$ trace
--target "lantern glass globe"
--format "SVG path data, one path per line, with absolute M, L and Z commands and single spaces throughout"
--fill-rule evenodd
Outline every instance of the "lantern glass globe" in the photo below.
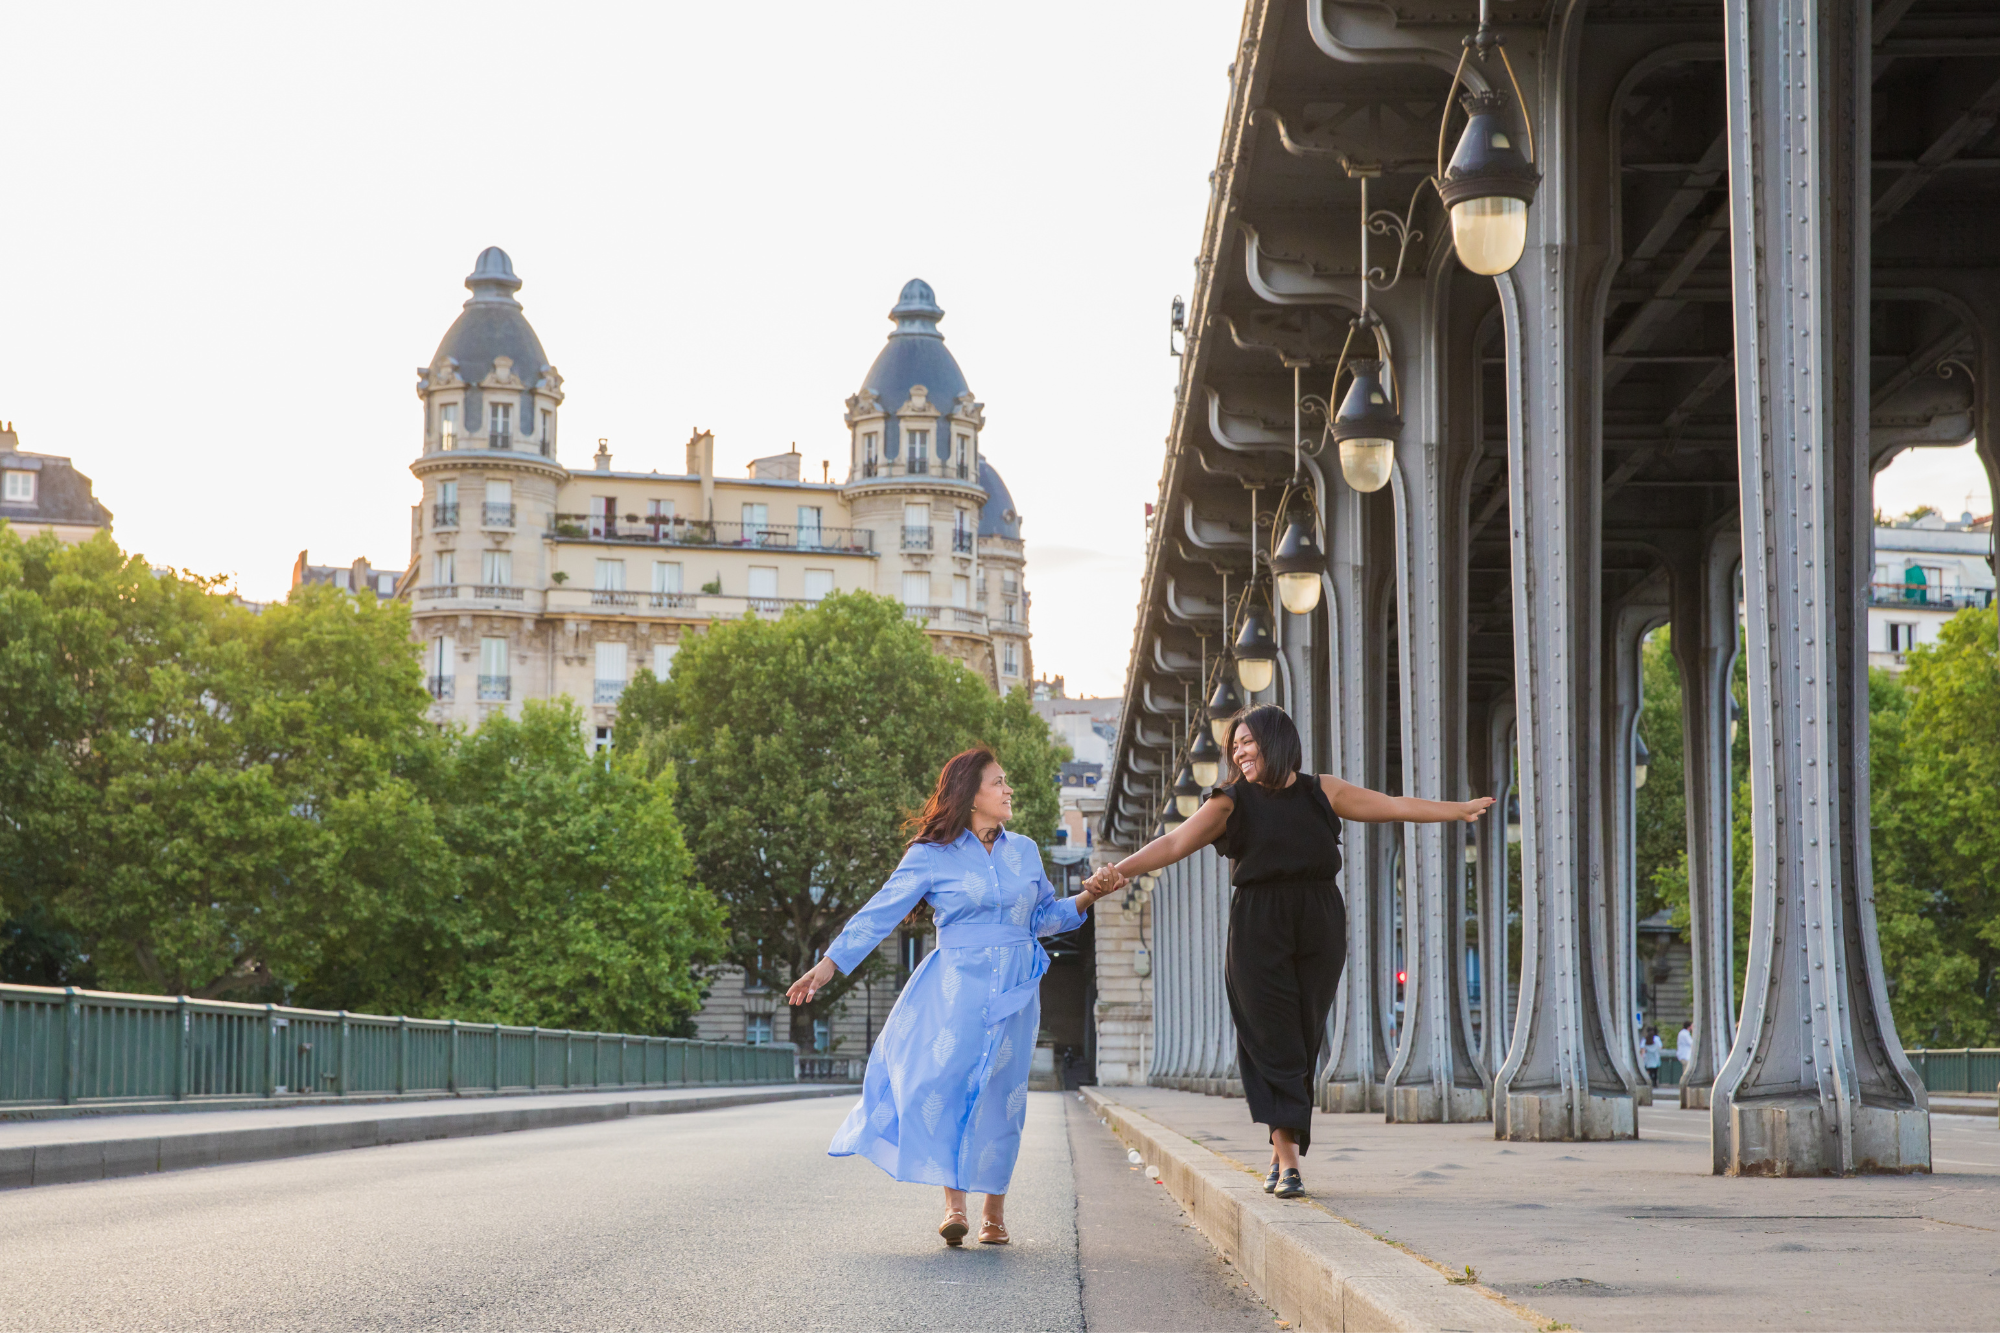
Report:
M 1307 614 L 1315 610 L 1319 603 L 1321 594 L 1321 580 L 1317 573 L 1280 573 L 1275 576 L 1280 603 L 1292 614 Z
M 1393 467 L 1394 441 L 1383 438 L 1358 438 L 1340 441 L 1339 450 L 1342 473 L 1351 489 L 1365 493 L 1379 491 L 1388 481 Z
M 1269 688 L 1274 678 L 1275 663 L 1273 659 L 1239 658 L 1236 663 L 1239 683 L 1247 693 L 1256 694 Z
M 1220 763 L 1215 760 L 1196 760 L 1190 765 L 1196 781 L 1203 789 L 1212 788 L 1218 783 L 1220 775 Z
M 1227 746 L 1234 719 L 1230 715 L 1211 720 L 1210 724 L 1211 732 L 1218 746 Z
M 1175 800 L 1175 806 L 1178 813 L 1182 818 L 1190 818 L 1198 811 L 1201 801 L 1199 795 L 1176 795 Z
M 1494 276 L 1510 271 L 1520 260 L 1525 248 L 1528 204 L 1520 199 L 1504 196 L 1464 199 L 1450 208 L 1455 250 L 1459 260 L 1468 270 L 1481 275 Z

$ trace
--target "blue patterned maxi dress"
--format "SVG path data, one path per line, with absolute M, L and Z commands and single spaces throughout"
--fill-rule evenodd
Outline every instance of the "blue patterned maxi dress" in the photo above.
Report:
M 1038 938 L 1079 928 L 1083 917 L 1070 898 L 1058 900 L 1044 874 L 1038 846 L 1025 836 L 1002 832 L 991 854 L 969 830 L 949 845 L 913 844 L 887 882 L 849 922 L 827 952 L 844 975 L 857 966 L 919 901 L 929 900 L 938 929 L 938 948 L 921 962 L 903 989 L 868 1060 L 862 1097 L 833 1138 L 829 1156 L 863 1155 L 900 1181 L 993 1194 L 1005 1194 L 1019 1150 L 1030 1070 L 1039 1022 L 1039 981 L 1050 965 Z

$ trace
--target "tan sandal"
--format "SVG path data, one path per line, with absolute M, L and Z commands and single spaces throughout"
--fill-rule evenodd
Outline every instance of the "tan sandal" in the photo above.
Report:
M 1010 1243 L 1008 1234 L 1003 1224 L 989 1220 L 983 1220 L 977 1239 L 981 1245 L 1005 1245 Z
M 969 1229 L 965 1214 L 961 1211 L 948 1211 L 945 1219 L 938 1228 L 938 1233 L 950 1247 L 960 1247 Z

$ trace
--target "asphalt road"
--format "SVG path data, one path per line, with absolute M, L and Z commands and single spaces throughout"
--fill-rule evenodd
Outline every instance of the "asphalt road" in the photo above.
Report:
M 1160 1187 L 1126 1165 L 1122 1148 L 1072 1096 L 1034 1094 L 1009 1207 L 1011 1247 L 946 1249 L 935 1235 L 941 1192 L 894 1182 L 862 1159 L 827 1159 L 823 1149 L 848 1106 L 844 1100 L 796 1102 L 384 1148 L 9 1192 L 0 1272 L 0 1329 L 960 1329 L 1089 1330 L 1272 1328 L 1271 1319 Z

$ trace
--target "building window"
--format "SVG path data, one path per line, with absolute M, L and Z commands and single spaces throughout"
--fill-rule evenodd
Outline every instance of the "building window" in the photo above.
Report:
M 511 528 L 514 524 L 514 510 L 511 482 L 505 480 L 489 479 L 485 484 L 483 511 L 483 525 L 489 527 L 502 527 Z
M 606 591 L 623 591 L 625 587 L 625 562 L 621 559 L 600 559 L 595 561 L 596 575 L 595 589 Z
M 489 587 L 511 587 L 513 583 L 510 552 L 503 550 L 490 550 L 482 553 L 482 583 Z
M 589 498 L 589 521 L 588 536 L 595 538 L 611 537 L 616 535 L 616 496 L 593 496 Z
M 379 574 L 375 579 L 377 596 L 386 597 L 393 593 L 395 584 L 395 576 L 390 574 Z
M 511 450 L 512 420 L 512 405 L 503 403 L 489 404 L 489 448 L 497 450 Z
M 664 681 L 669 678 L 673 662 L 678 649 L 678 644 L 665 644 L 655 643 L 652 650 L 652 672 L 656 679 Z
M 970 471 L 971 439 L 970 435 L 960 434 L 957 438 L 956 465 L 956 474 L 959 479 L 967 479 Z
M 1002 674 L 1011 677 L 1018 677 L 1020 673 L 1020 666 L 1019 649 L 1016 643 L 1009 641 L 1003 646 Z
M 922 934 L 913 931 L 905 933 L 901 939 L 901 969 L 905 980 L 913 973 L 924 957 Z
M 441 408 L 442 418 L 440 428 L 441 445 L 443 450 L 455 450 L 458 442 L 458 405 L 449 403 Z
M 773 1040 L 773 1021 L 771 1015 L 748 1015 L 746 1019 L 746 1044 L 759 1045 L 771 1044 Z
M 671 499 L 648 500 L 647 519 L 654 540 L 661 540 L 665 529 L 672 523 L 675 515 L 675 502 Z
M 928 450 L 929 446 L 929 432 L 922 430 L 912 430 L 906 432 L 908 443 L 907 468 L 908 474 L 925 474 L 929 472 Z
M 36 496 L 36 486 L 37 474 L 31 471 L 21 470 L 6 470 L 4 474 L 4 501 L 11 503 L 34 503 Z
M 814 1053 L 825 1054 L 830 1050 L 830 1023 L 824 1019 L 814 1019 L 813 1024 L 812 1046 Z
M 902 600 L 907 607 L 928 607 L 930 603 L 930 577 L 927 571 L 907 571 L 902 576 Z
M 746 503 L 741 506 L 743 537 L 745 541 L 762 544 L 766 537 L 766 530 L 769 522 L 768 505 L 760 503 Z
M 903 549 L 929 550 L 931 546 L 931 512 L 928 504 L 904 504 Z
M 657 594 L 677 594 L 683 591 L 683 576 L 681 563 L 657 561 L 653 563 L 652 591 Z
M 878 469 L 878 433 L 868 432 L 863 434 L 864 450 L 863 477 L 874 477 Z
M 448 700 L 453 697 L 454 667 L 454 644 L 451 636 L 447 635 L 434 640 L 429 655 L 428 687 L 433 697 L 439 700 Z
M 1008 623 L 1018 623 L 1017 604 L 1014 600 L 1008 599 L 1003 602 L 1003 620 Z
M 486 637 L 481 639 L 478 696 L 483 701 L 503 701 L 509 699 L 510 689 L 508 658 L 508 641 L 502 637 Z
M 835 581 L 834 571 L 830 569 L 809 569 L 804 570 L 804 595 L 807 600 L 817 602 L 834 591 Z
M 445 480 L 438 483 L 437 496 L 433 513 L 433 527 L 438 528 L 456 527 L 458 523 L 459 505 L 457 480 Z
M 541 453 L 546 456 L 552 456 L 554 444 L 553 439 L 553 413 L 545 409 L 540 412 L 541 427 L 540 431 Z
M 755 598 L 776 598 L 778 594 L 778 567 L 758 566 L 750 566 L 748 572 L 748 596 Z
M 594 753 L 601 753 L 611 748 L 613 728 L 607 726 L 596 726 L 592 749 Z
M 816 506 L 798 506 L 797 511 L 797 524 L 796 545 L 801 548 L 810 549 L 819 547 L 821 543 L 821 531 L 822 509 Z
M 955 510 L 953 540 L 953 549 L 955 554 L 969 555 L 973 552 L 974 536 L 969 520 L 969 511 L 962 508 Z
M 961 575 L 953 576 L 952 601 L 953 607 L 968 608 L 970 604 L 971 582 L 969 576 Z
M 433 558 L 434 568 L 434 584 L 441 586 L 449 586 L 455 584 L 455 553 L 451 551 L 438 552 Z
M 1886 627 L 1888 638 L 1888 651 L 1894 653 L 1905 653 L 1917 646 L 1917 623 L 1888 622 Z
M 598 704 L 615 704 L 623 692 L 627 681 L 628 647 L 625 643 L 601 641 L 595 645 L 595 679 L 594 702 Z

